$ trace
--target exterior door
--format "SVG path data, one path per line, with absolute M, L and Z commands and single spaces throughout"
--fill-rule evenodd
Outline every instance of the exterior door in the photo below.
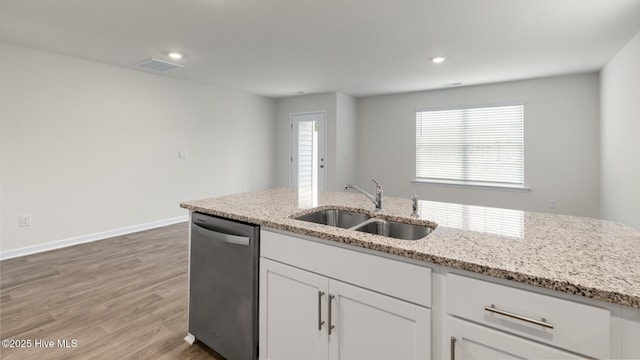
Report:
M 290 141 L 291 153 L 291 163 L 290 186 L 298 188 L 299 199 L 301 207 L 310 207 L 317 206 L 317 197 L 318 193 L 326 190 L 326 112 L 322 111 L 316 112 L 292 113 L 290 117 L 291 119 L 291 137 Z

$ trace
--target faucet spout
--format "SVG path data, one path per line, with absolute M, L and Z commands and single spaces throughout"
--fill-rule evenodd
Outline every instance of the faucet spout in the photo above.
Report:
M 418 200 L 417 195 L 413 195 L 412 198 L 412 211 L 413 209 L 411 216 L 416 218 L 420 217 L 419 213 L 418 212 Z
M 383 209 L 383 190 L 379 183 L 374 179 L 371 180 L 375 183 L 376 187 L 375 195 L 371 194 L 357 186 L 350 184 L 345 184 L 345 190 L 352 189 L 357 191 L 364 195 L 371 201 L 374 203 L 376 212 L 381 212 Z

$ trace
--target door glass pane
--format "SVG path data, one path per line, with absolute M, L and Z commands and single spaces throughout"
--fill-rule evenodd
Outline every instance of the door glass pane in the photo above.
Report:
M 298 172 L 297 176 L 298 184 L 297 182 L 299 200 L 299 204 L 308 207 L 312 207 L 317 206 L 318 182 L 318 140 L 317 121 L 299 121 L 297 124 L 298 162 L 297 166 Z

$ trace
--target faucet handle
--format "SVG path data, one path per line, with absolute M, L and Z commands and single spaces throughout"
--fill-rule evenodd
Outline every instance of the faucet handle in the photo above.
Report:
M 383 208 L 383 190 L 381 186 L 375 179 L 375 178 L 370 179 L 373 181 L 376 186 L 375 195 L 375 197 L 376 211 L 381 212 Z

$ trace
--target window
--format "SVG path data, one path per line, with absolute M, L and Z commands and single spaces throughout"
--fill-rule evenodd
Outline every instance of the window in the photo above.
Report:
M 523 134 L 524 104 L 473 107 L 424 110 L 416 111 L 416 180 L 421 181 L 462 184 L 524 188 L 524 153 Z

